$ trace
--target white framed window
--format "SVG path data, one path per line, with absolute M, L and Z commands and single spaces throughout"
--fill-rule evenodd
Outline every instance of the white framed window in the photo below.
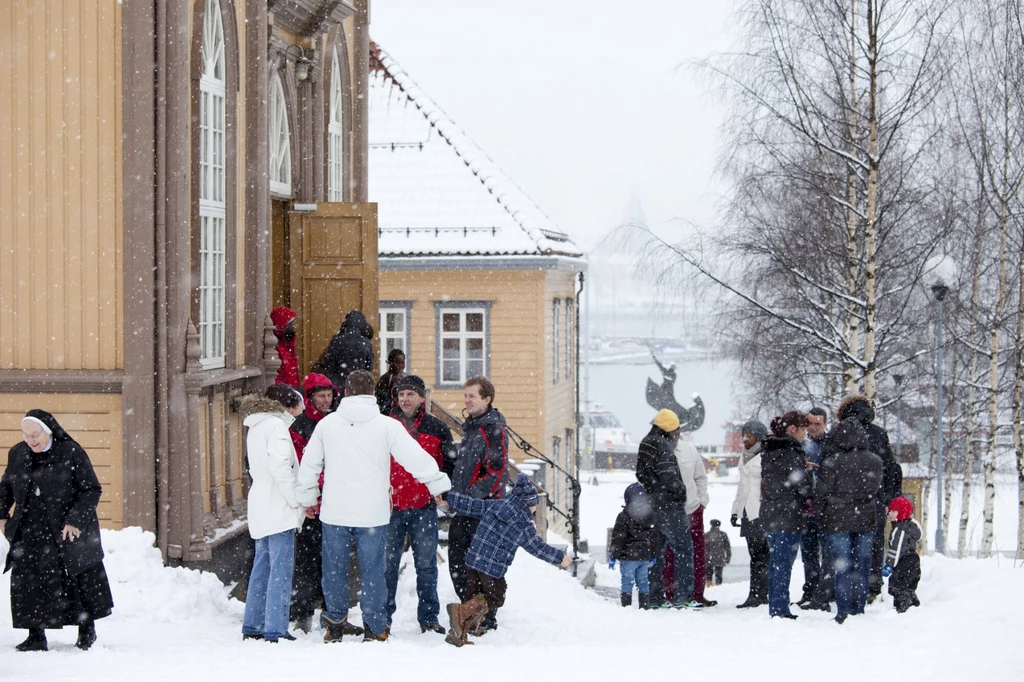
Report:
M 226 103 L 224 37 L 219 0 L 208 0 L 204 18 L 202 53 L 203 71 L 200 79 L 199 200 L 200 231 L 199 332 L 201 351 L 201 364 L 204 369 L 223 367 L 225 363 L 226 194 L 225 189 Z
M 409 355 L 410 335 L 409 323 L 410 319 L 411 302 L 395 301 L 381 301 L 379 305 L 379 329 L 381 348 L 379 363 L 380 373 L 382 374 L 388 371 L 388 365 L 387 358 L 392 350 L 397 349 L 402 350 L 406 357 L 406 371 L 411 367 L 411 360 Z
M 575 326 L 574 303 L 574 299 L 567 298 L 565 302 L 566 306 L 566 348 L 565 379 L 570 382 L 573 377 L 574 366 L 575 340 L 574 330 Z
M 269 175 L 271 192 L 279 195 L 290 196 L 292 191 L 291 184 L 291 169 L 290 134 L 286 100 L 282 81 L 279 72 L 272 76 L 270 86 L 269 117 L 269 156 L 270 164 Z
M 561 301 L 560 299 L 553 299 L 553 306 L 552 342 L 553 380 L 553 384 L 558 384 L 560 379 L 561 367 L 559 361 L 559 352 Z
M 328 132 L 328 202 L 343 202 L 343 158 L 342 95 L 340 65 L 336 47 L 333 52 L 332 59 Z
M 437 321 L 437 349 L 436 382 L 438 386 L 449 387 L 462 386 L 469 377 L 487 374 L 489 353 L 489 320 L 490 302 L 435 302 Z

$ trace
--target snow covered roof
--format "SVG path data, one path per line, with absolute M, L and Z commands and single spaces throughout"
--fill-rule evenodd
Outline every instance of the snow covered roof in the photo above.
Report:
M 369 98 L 369 201 L 378 202 L 379 253 L 381 257 L 402 256 L 556 255 L 582 257 L 582 251 L 415 83 L 387 53 L 371 43 Z

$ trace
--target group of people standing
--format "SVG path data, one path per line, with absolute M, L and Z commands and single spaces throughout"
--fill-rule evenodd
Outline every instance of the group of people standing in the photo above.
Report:
M 920 573 L 916 547 L 922 533 L 912 518 L 913 504 L 902 495 L 902 472 L 891 451 L 886 431 L 874 422 L 874 409 L 864 395 L 851 395 L 836 410 L 837 424 L 828 431 L 826 410 L 814 407 L 808 414 L 793 410 L 774 418 L 769 427 L 752 419 L 741 428 L 744 448 L 739 461 L 740 479 L 730 521 L 740 528 L 750 554 L 750 587 L 748 597 L 738 608 L 750 608 L 768 604 L 770 616 L 795 620 L 789 601 L 791 571 L 799 551 L 803 560 L 805 580 L 801 599 L 796 603 L 801 609 L 831 611 L 831 602 L 836 601 L 838 623 L 864 612 L 864 607 L 882 592 L 883 577 L 896 570 L 888 588 L 901 612 L 918 603 L 915 590 Z M 885 532 L 887 516 L 900 526 L 899 549 L 886 565 Z

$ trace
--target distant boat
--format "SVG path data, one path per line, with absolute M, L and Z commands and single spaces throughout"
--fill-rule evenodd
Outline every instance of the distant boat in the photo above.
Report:
M 638 444 L 633 438 L 631 433 L 624 428 L 615 414 L 596 404 L 592 409 L 582 412 L 581 440 L 583 460 L 583 468 L 592 469 L 635 469 Z

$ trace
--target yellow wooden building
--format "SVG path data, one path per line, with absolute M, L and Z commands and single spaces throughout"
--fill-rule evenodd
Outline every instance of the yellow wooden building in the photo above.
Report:
M 504 414 L 510 427 L 568 473 L 577 471 L 578 301 L 586 265 L 582 250 L 462 132 L 390 56 L 371 43 L 369 98 L 369 199 L 378 205 L 381 368 L 391 347 L 406 350 L 408 370 L 423 377 L 437 403 L 451 413 L 463 415 L 463 382 L 475 373 L 489 376 L 496 386 L 495 406 Z M 567 477 L 548 464 L 542 473 L 552 511 L 551 528 L 568 533 L 565 522 L 572 512 L 572 487 Z M 536 455 L 512 446 L 509 457 L 520 464 Z
M 377 314 L 375 209 L 367 201 L 366 85 L 369 69 L 368 0 L 288 0 L 162 0 L 155 2 L 21 0 L 0 4 L 0 467 L 20 434 L 20 418 L 29 407 L 49 410 L 88 449 L 104 487 L 99 513 L 105 527 L 139 526 L 154 533 L 166 559 L 186 562 L 209 561 L 218 547 L 246 529 L 242 426 L 233 399 L 273 378 L 278 361 L 266 323 L 275 298 L 300 311 L 302 346 L 321 348 L 350 306 Z M 353 238 L 333 239 L 341 231 Z

